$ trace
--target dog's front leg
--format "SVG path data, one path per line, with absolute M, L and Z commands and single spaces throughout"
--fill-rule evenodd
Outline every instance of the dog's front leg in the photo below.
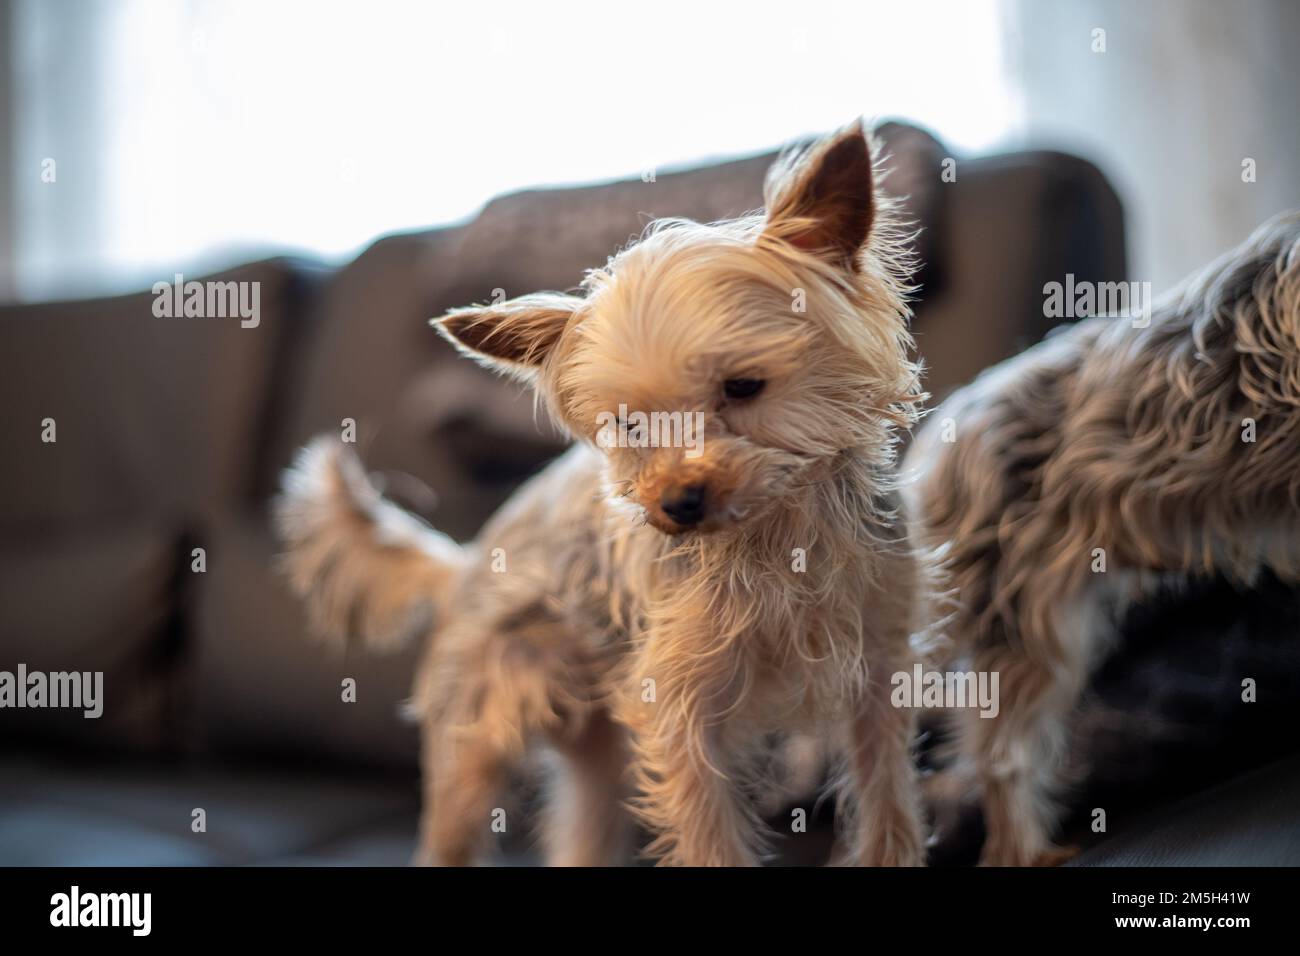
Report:
M 646 851 L 665 865 L 698 866 L 758 866 L 758 837 L 760 825 L 742 797 L 737 786 L 720 764 L 719 733 L 692 729 L 668 721 L 639 742 L 638 776 L 641 782 L 641 816 L 657 836 Z
M 727 711 L 727 678 L 734 679 L 734 671 L 720 654 L 698 657 L 686 650 L 708 646 L 701 632 L 705 615 L 684 615 L 679 628 L 663 628 L 643 645 L 631 675 L 636 692 L 625 722 L 634 730 L 638 815 L 656 837 L 645 852 L 664 864 L 691 866 L 743 866 L 759 864 L 762 825 L 737 783 L 734 756 L 738 750 L 720 716 Z M 655 693 L 647 695 L 642 688 L 655 687 Z
M 912 751 L 916 725 L 916 711 L 893 706 L 884 679 L 870 682 L 866 698 L 849 719 L 847 731 L 848 745 L 843 769 L 837 781 L 837 809 L 842 850 L 835 856 L 835 863 L 874 866 L 921 866 L 925 859 L 924 832 L 919 777 Z

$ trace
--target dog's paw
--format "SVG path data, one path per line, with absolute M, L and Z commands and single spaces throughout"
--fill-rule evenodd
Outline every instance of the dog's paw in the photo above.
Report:
M 1077 844 L 1061 847 L 1050 844 L 1044 848 L 1033 850 L 1024 847 L 1008 848 L 986 845 L 980 858 L 979 865 L 985 867 L 1050 867 L 1062 865 L 1077 856 L 1082 850 Z
M 1071 860 L 1081 852 L 1081 847 L 1077 845 L 1069 845 L 1060 847 L 1052 846 L 1038 854 L 1030 865 L 1037 867 L 1050 867 L 1059 866 Z
M 833 850 L 828 866 L 901 867 L 918 867 L 926 865 L 927 852 L 925 836 L 918 828 L 908 827 L 885 834 L 868 834 L 858 846 L 838 846 Z

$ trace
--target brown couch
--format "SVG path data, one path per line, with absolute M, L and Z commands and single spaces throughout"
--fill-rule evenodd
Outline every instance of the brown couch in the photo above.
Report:
M 307 634 L 299 608 L 278 580 L 266 510 L 279 474 L 305 440 L 355 419 L 360 451 L 394 496 L 454 536 L 469 537 L 515 485 L 561 448 L 558 438 L 535 427 L 530 399 L 455 356 L 426 323 L 451 306 L 545 288 L 568 288 L 657 215 L 721 218 L 760 206 L 762 175 L 773 157 L 759 156 L 640 180 L 518 193 L 494 200 L 469 224 L 383 238 L 341 267 L 281 258 L 243 266 L 219 277 L 261 283 L 261 324 L 243 329 L 237 319 L 156 318 L 151 294 L 0 309 L 0 376 L 7 394 L 0 429 L 5 465 L 0 503 L 0 669 L 103 670 L 106 704 L 99 721 L 57 711 L 0 711 L 0 864 L 402 863 L 410 853 L 418 804 L 415 731 L 397 715 L 413 667 L 413 653 L 383 659 L 323 648 Z M 1088 163 L 1059 153 L 1037 152 L 959 159 L 956 182 L 941 182 L 942 145 L 917 129 L 894 125 L 884 131 L 892 157 L 891 189 L 910 192 L 910 211 L 925 228 L 915 328 L 936 396 L 1045 334 L 1041 287 L 1067 273 L 1099 282 L 1125 277 L 1124 230 L 1119 202 L 1102 175 Z M 341 701 L 341 681 L 357 680 L 357 702 Z M 41 442 L 45 418 L 56 420 L 57 441 Z M 206 812 L 206 833 L 191 827 L 197 808 Z

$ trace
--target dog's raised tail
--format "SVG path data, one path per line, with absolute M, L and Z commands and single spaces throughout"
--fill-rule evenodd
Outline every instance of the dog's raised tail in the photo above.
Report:
M 465 560 L 460 545 L 386 499 L 369 480 L 358 457 L 334 438 L 320 438 L 304 448 L 283 477 L 282 492 L 274 504 L 275 525 L 284 548 L 283 565 L 293 589 L 305 600 L 312 627 L 328 638 L 345 641 L 360 639 L 377 650 L 396 649 L 432 631 L 449 590 Z

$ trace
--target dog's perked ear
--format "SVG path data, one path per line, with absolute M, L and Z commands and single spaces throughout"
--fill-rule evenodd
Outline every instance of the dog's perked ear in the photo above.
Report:
M 535 293 L 494 305 L 457 308 L 430 323 L 459 350 L 490 368 L 527 377 L 539 367 L 560 337 L 569 321 L 582 302 L 580 298 L 559 293 Z
M 874 189 L 871 147 L 860 119 L 845 128 L 773 167 L 764 186 L 767 221 L 764 233 L 849 270 L 857 270 L 859 254 L 869 237 L 874 216 Z

